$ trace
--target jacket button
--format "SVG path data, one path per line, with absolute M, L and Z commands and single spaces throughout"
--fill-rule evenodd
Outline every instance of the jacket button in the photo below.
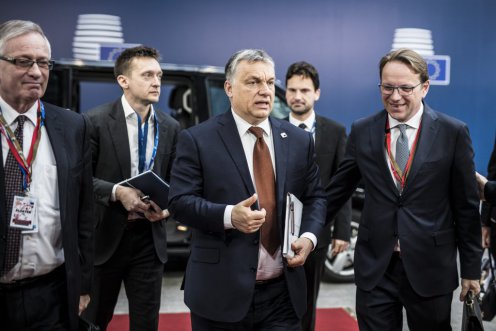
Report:
M 257 239 L 253 240 L 253 244 L 256 245 L 260 244 L 259 243 L 259 241 L 260 240 Z

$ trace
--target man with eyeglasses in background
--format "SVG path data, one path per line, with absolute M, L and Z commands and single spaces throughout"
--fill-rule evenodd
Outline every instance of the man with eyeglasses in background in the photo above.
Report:
M 478 210 L 479 202 L 476 185 L 472 145 L 467 126 L 460 121 L 432 109 L 423 101 L 429 90 L 429 79 L 426 62 L 420 55 L 410 49 L 399 49 L 384 56 L 380 62 L 380 90 L 385 110 L 353 123 L 343 162 L 326 189 L 328 196 L 328 216 L 335 215 L 341 206 L 352 194 L 361 179 L 366 193 L 355 251 L 356 310 L 360 331 L 403 330 L 403 308 L 405 308 L 409 330 L 451 330 L 450 319 L 453 292 L 459 285 L 457 266 L 457 250 L 460 258 L 461 286 L 460 300 L 464 299 L 470 289 L 476 295 L 480 290 L 481 233 Z
M 78 316 L 86 307 L 90 299 L 88 294 L 91 286 L 93 259 L 93 211 L 90 146 L 87 127 L 82 116 L 74 112 L 51 105 L 40 100 L 46 90 L 50 70 L 52 66 L 50 45 L 40 26 L 30 21 L 11 20 L 0 25 L 0 133 L 2 163 L 0 167 L 0 322 L 2 330 L 78 330 Z

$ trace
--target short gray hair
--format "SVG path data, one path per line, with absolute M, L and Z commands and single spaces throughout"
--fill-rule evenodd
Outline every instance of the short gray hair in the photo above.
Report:
M 263 50 L 259 49 L 244 49 L 239 51 L 238 51 L 231 56 L 227 63 L 225 67 L 225 72 L 226 80 L 231 81 L 231 80 L 235 74 L 238 64 L 242 61 L 246 61 L 250 63 L 257 62 L 262 62 L 270 64 L 273 66 L 275 66 L 274 62 L 268 53 Z
M 45 40 L 47 44 L 49 52 L 49 56 L 51 56 L 51 49 L 50 44 L 48 40 L 43 31 L 39 25 L 31 21 L 17 20 L 10 20 L 5 22 L 0 25 L 0 54 L 3 54 L 5 50 L 5 44 L 10 40 L 25 34 L 32 33 L 37 33 L 41 35 Z

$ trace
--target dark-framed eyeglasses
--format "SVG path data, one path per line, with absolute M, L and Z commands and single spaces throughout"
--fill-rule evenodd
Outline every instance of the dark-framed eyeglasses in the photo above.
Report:
M 54 65 L 54 61 L 52 60 L 34 60 L 26 58 L 13 58 L 2 56 L 0 56 L 0 60 L 3 60 L 9 62 L 13 64 L 19 68 L 29 69 L 30 68 L 36 63 L 39 68 L 51 70 L 52 69 Z
M 407 96 L 412 94 L 414 89 L 423 83 L 421 82 L 414 86 L 395 86 L 384 84 L 379 84 L 380 90 L 383 95 L 392 95 L 396 89 L 398 92 L 401 96 Z

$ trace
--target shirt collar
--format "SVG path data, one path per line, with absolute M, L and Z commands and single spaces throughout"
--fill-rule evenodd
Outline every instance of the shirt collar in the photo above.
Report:
M 38 102 L 35 102 L 28 111 L 23 114 L 18 113 L 15 109 L 11 107 L 8 103 L 4 101 L 2 97 L 0 95 L 0 106 L 2 113 L 3 116 L 7 124 L 7 125 L 11 126 L 16 119 L 17 119 L 18 115 L 24 115 L 34 124 L 32 125 L 36 125 L 37 121 Z
M 396 127 L 399 124 L 407 124 L 409 128 L 410 127 L 416 129 L 420 127 L 421 118 L 423 113 L 424 107 L 423 103 L 422 102 L 419 111 L 411 118 L 408 121 L 404 122 L 400 122 L 393 118 L 388 114 L 389 123 L 389 127 L 392 128 Z
M 134 115 L 135 114 L 137 114 L 133 108 L 131 106 L 127 100 L 124 95 L 122 95 L 121 100 L 121 101 L 124 111 L 125 118 L 128 118 Z M 153 103 L 151 106 L 149 121 L 151 121 L 154 116 L 154 112 Z
M 302 123 L 304 123 L 309 131 L 310 130 L 311 130 L 314 125 L 316 116 L 314 111 L 312 108 L 310 116 L 304 121 L 301 121 L 295 118 L 294 118 L 292 113 L 289 114 L 289 122 L 294 125 L 297 126 L 298 126 Z
M 253 126 L 253 125 L 249 123 L 242 118 L 237 114 L 236 114 L 232 108 L 231 109 L 240 137 L 247 133 L 248 129 Z M 271 136 L 271 128 L 270 123 L 268 118 L 255 126 L 262 128 L 267 136 Z

